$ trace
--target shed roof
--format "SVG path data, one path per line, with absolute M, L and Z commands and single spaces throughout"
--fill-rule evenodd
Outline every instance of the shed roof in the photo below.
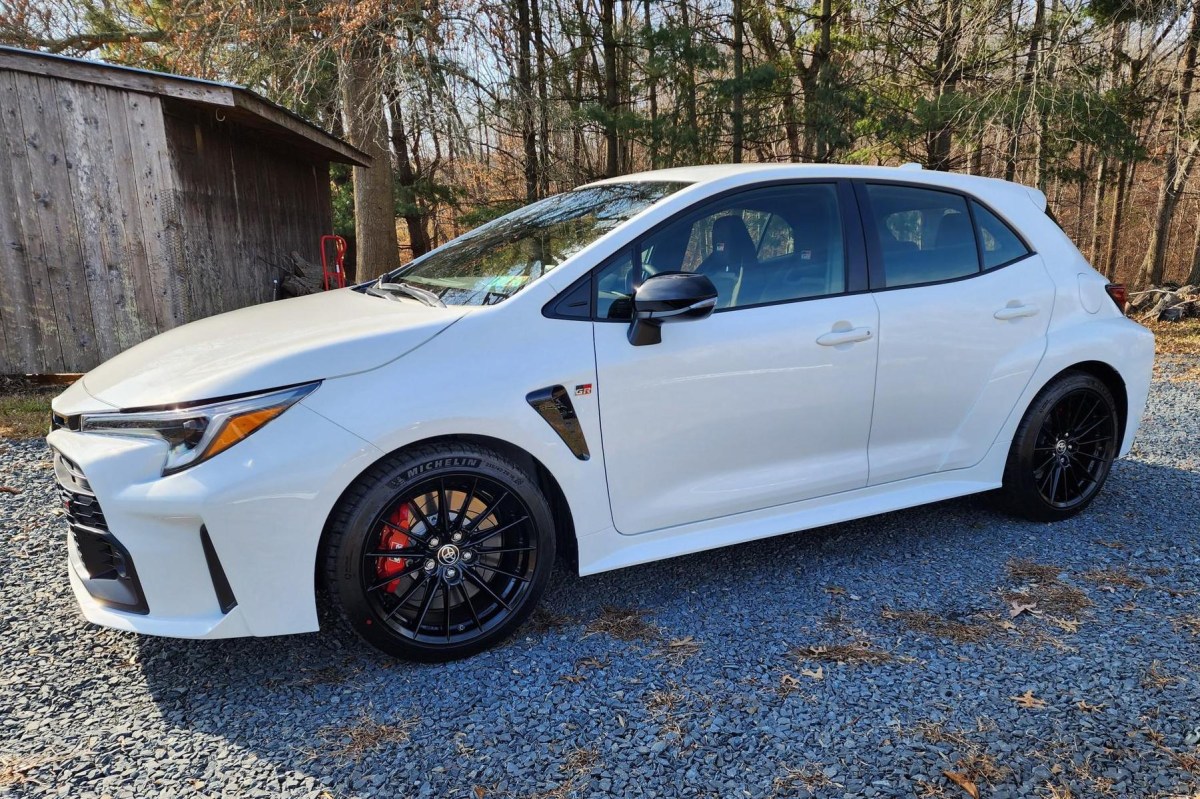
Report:
M 296 114 L 265 99 L 244 87 L 228 83 L 207 80 L 4 46 L 0 46 L 0 70 L 11 70 L 160 96 L 199 108 L 219 110 L 224 119 L 255 129 L 284 141 L 323 160 L 370 167 L 371 158 L 351 145 L 317 127 Z

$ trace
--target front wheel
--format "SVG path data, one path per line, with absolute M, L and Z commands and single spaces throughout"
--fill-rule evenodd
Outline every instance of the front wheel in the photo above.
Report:
M 1000 497 L 1003 505 L 1012 512 L 1036 521 L 1057 521 L 1077 514 L 1093 501 L 1107 478 L 1119 447 L 1119 421 L 1113 396 L 1105 384 L 1090 374 L 1079 372 L 1068 372 L 1044 389 L 1034 400 L 1017 430 L 1007 461 Z
M 486 448 L 464 443 L 418 447 L 383 460 L 348 491 L 332 520 L 325 552 L 325 572 L 332 601 L 353 629 L 369 643 L 387 653 L 406 659 L 437 662 L 472 655 L 508 637 L 530 614 L 544 590 L 553 568 L 556 540 L 549 505 L 533 478 L 516 464 Z

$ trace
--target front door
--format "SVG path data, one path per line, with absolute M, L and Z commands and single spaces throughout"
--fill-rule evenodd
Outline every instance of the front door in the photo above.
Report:
M 746 512 L 866 486 L 867 452 L 877 354 L 877 310 L 870 294 L 846 294 L 846 246 L 835 185 L 804 183 L 751 190 L 721 199 L 655 232 L 596 274 L 598 314 L 604 320 L 594 323 L 603 447 L 615 528 L 631 535 Z M 625 336 L 631 293 L 644 274 L 666 271 L 698 271 L 709 275 L 718 289 L 718 310 L 708 319 L 664 325 L 661 344 L 633 347 Z

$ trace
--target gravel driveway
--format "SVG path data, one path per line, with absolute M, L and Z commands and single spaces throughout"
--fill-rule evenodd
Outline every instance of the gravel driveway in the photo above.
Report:
M 738 553 L 702 554 L 587 578 L 557 575 L 534 622 L 501 649 L 444 667 L 389 662 L 331 623 L 319 634 L 274 639 L 196 642 L 144 638 L 94 628 L 80 620 L 70 594 L 47 450 L 40 442 L 0 443 L 0 485 L 20 490 L 0 497 L 0 794 L 73 797 L 308 796 L 568 797 L 573 796 L 971 796 L 1191 796 L 1200 786 L 1200 583 L 1200 460 L 1200 383 L 1179 379 L 1184 362 L 1162 368 L 1134 455 L 1118 464 L 1100 500 L 1082 517 L 1054 526 L 1015 521 L 971 498 L 746 545 Z

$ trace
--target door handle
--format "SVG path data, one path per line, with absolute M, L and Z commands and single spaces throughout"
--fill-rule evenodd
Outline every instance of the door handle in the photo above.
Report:
M 869 340 L 872 336 L 871 328 L 861 327 L 844 330 L 837 330 L 829 332 L 818 337 L 816 341 L 819 345 L 826 346 L 834 346 L 864 341 Z
M 994 318 L 1001 321 L 1011 320 L 1024 317 L 1030 317 L 1036 315 L 1040 309 L 1034 305 L 1009 305 L 994 312 Z

